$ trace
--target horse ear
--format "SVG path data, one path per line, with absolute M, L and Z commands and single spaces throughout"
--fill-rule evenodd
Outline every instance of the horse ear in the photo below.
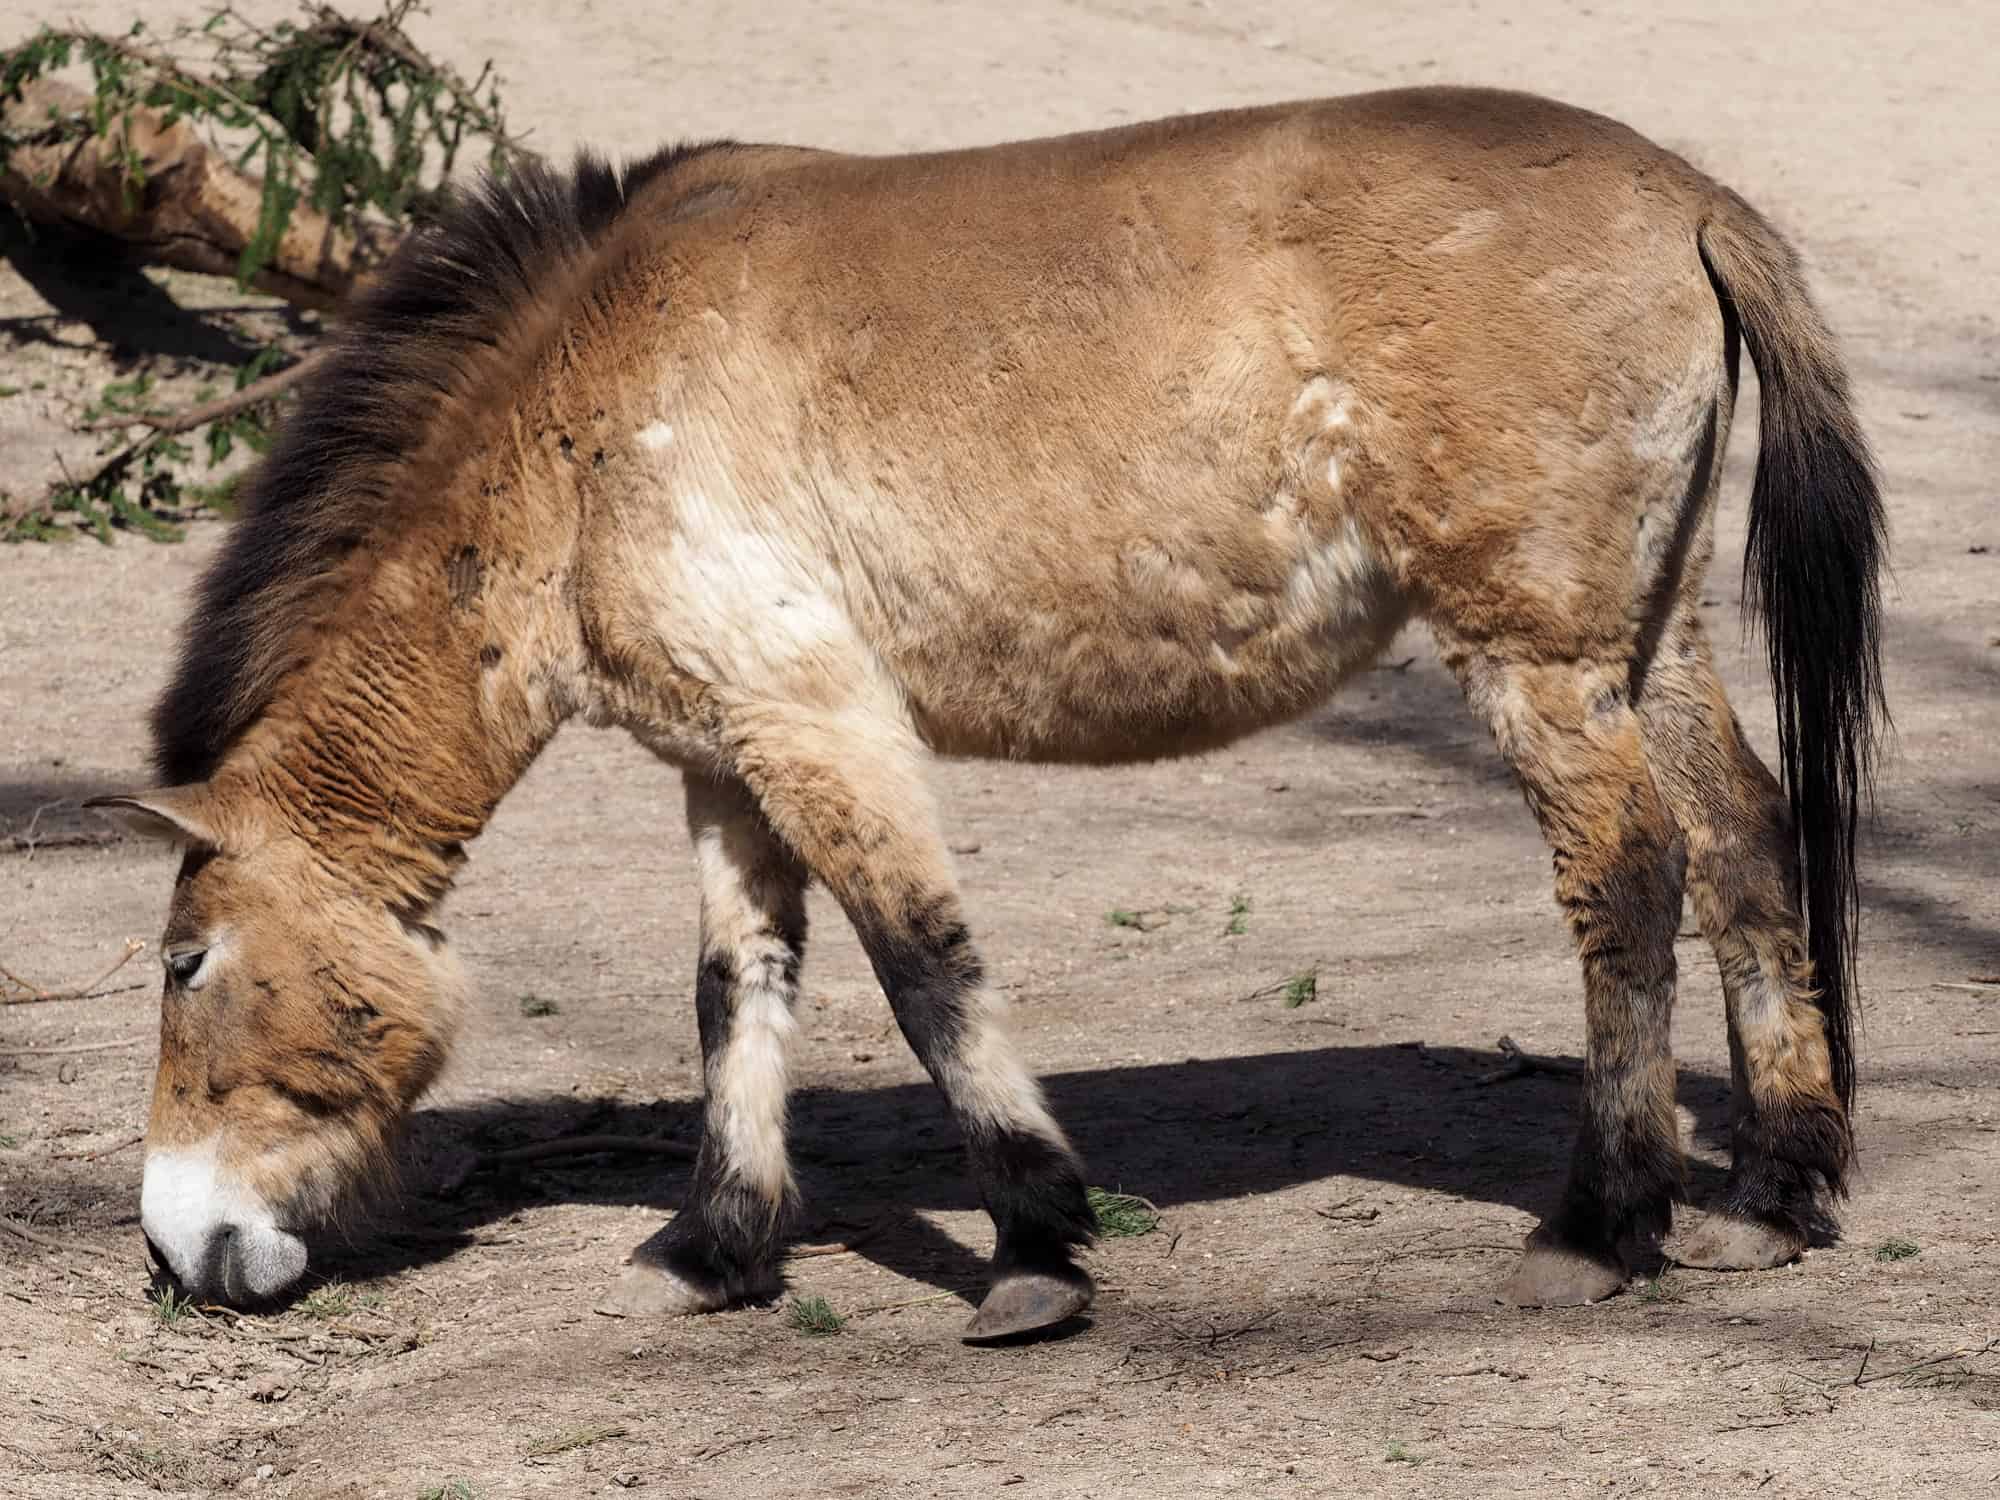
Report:
M 94 797 L 86 800 L 81 806 L 108 813 L 121 821 L 134 833 L 187 848 L 219 849 L 220 840 L 206 812 L 206 785 L 195 784 L 131 794 Z

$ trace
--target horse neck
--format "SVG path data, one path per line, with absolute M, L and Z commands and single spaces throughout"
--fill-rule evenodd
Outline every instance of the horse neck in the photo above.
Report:
M 506 515 L 479 500 L 439 506 L 433 521 L 378 558 L 319 632 L 314 657 L 284 682 L 268 708 L 231 754 L 218 779 L 241 779 L 326 861 L 416 920 L 444 896 L 464 851 L 573 708 L 568 665 L 581 659 L 581 641 L 567 586 L 572 529 L 550 513 L 527 525 L 529 506 Z M 469 496 L 522 491 L 522 475 L 503 487 L 476 473 L 456 489 Z

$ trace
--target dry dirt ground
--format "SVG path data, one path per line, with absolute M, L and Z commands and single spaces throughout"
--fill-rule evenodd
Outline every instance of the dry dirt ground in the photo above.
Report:
M 752 1495 L 1994 1494 L 2000 1485 L 2000 888 L 2000 522 L 1993 505 L 2000 395 L 2000 106 L 1991 90 L 1996 12 L 1980 5 L 1478 5 L 1310 7 L 1272 3 L 768 4 L 756 7 L 440 3 L 420 33 L 451 58 L 498 60 L 516 113 L 550 148 L 724 132 L 875 150 L 980 141 L 1190 109 L 1446 78 L 1533 87 L 1622 116 L 1742 189 L 1801 240 L 1849 353 L 1890 483 L 1896 539 L 1887 651 L 1899 733 L 1866 842 L 1864 1159 L 1843 1242 L 1767 1275 L 1665 1274 L 1591 1310 L 1527 1314 L 1489 1294 L 1562 1171 L 1577 1089 L 1561 1072 L 1488 1081 L 1503 1033 L 1542 1056 L 1581 1052 L 1580 989 L 1530 818 L 1420 637 L 1313 720 L 1205 760 L 1107 773 L 941 766 L 971 906 L 1030 1053 L 1100 1181 L 1156 1201 L 1165 1222 L 1093 1255 L 1104 1293 L 1087 1331 L 1023 1349 L 974 1351 L 954 1341 L 990 1243 L 945 1122 L 834 910 L 816 906 L 796 1109 L 809 1243 L 862 1237 L 855 1253 L 795 1258 L 791 1285 L 848 1316 L 838 1335 L 806 1337 L 779 1306 L 654 1327 L 591 1315 L 623 1252 L 676 1207 L 685 1177 L 674 1161 L 576 1157 L 470 1172 L 481 1153 L 583 1131 L 690 1137 L 696 1118 L 693 907 L 674 778 L 616 738 L 566 734 L 482 838 L 449 920 L 480 989 L 472 1034 L 414 1131 L 409 1190 L 386 1221 L 319 1264 L 339 1282 L 278 1316 L 160 1318 L 148 1301 L 135 1212 L 157 985 L 149 951 L 90 999 L 0 1009 L 0 1210 L 35 1237 L 0 1232 L 0 1494 L 37 1497 L 254 1489 L 293 1496 Z M 212 524 L 187 543 L 0 550 L 0 964 L 46 983 L 87 978 L 162 919 L 170 862 L 85 820 L 76 799 L 131 782 L 188 586 L 218 541 Z M 0 486 L 39 482 L 74 402 L 117 371 L 171 371 L 202 342 L 259 337 L 255 314 L 218 313 L 202 331 L 163 317 L 158 286 L 82 284 L 16 245 L 0 278 L 5 385 L 42 388 L 0 401 Z M 1727 1057 L 1712 960 L 1685 941 L 1679 1046 L 1695 1196 L 1714 1191 L 1724 1159 Z M 1739 636 L 1735 579 L 1754 426 L 1745 412 L 1711 599 L 1737 704 L 1768 747 L 1769 695 Z M 1316 967 L 1316 998 L 1288 1008 L 1281 986 Z M 35 8 L 4 0 L 0 33 L 26 30 Z

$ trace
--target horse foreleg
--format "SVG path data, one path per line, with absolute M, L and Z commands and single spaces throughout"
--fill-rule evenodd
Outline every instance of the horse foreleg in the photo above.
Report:
M 959 895 L 913 739 L 893 721 L 764 704 L 730 714 L 734 769 L 752 787 L 772 824 L 807 868 L 835 894 L 853 923 L 905 1037 L 942 1092 L 964 1137 L 980 1192 L 995 1224 L 994 1285 L 965 1333 L 973 1340 L 1000 1338 L 1061 1322 L 1088 1307 L 1095 1289 L 1071 1252 L 1091 1239 L 1095 1226 L 1077 1156 L 1047 1109 L 1041 1090 L 1016 1053 L 964 922 Z
M 704 1132 L 688 1200 L 672 1221 L 634 1252 L 631 1265 L 599 1311 L 632 1315 L 698 1312 L 769 1297 L 777 1292 L 779 1235 L 794 1192 L 786 1148 L 787 1055 L 805 934 L 805 871 L 776 834 L 743 784 L 690 771 L 686 778 L 687 813 L 701 891 L 701 952 L 695 993 L 706 1090 Z

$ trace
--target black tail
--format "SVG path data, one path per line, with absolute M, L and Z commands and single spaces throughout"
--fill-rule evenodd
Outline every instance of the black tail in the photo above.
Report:
M 1739 198 L 1723 192 L 1700 231 L 1700 249 L 1728 315 L 1740 329 L 1760 379 L 1760 450 L 1752 494 L 1745 565 L 1745 604 L 1762 622 L 1775 694 L 1782 778 L 1790 804 L 1807 935 L 1836 1089 L 1851 1108 L 1854 1086 L 1855 950 L 1859 907 L 1854 855 L 1858 809 L 1871 795 L 1877 735 L 1887 722 L 1879 653 L 1880 568 L 1886 545 L 1886 525 L 1876 475 L 1829 332 L 1809 298 L 1797 257 L 1779 235 Z

